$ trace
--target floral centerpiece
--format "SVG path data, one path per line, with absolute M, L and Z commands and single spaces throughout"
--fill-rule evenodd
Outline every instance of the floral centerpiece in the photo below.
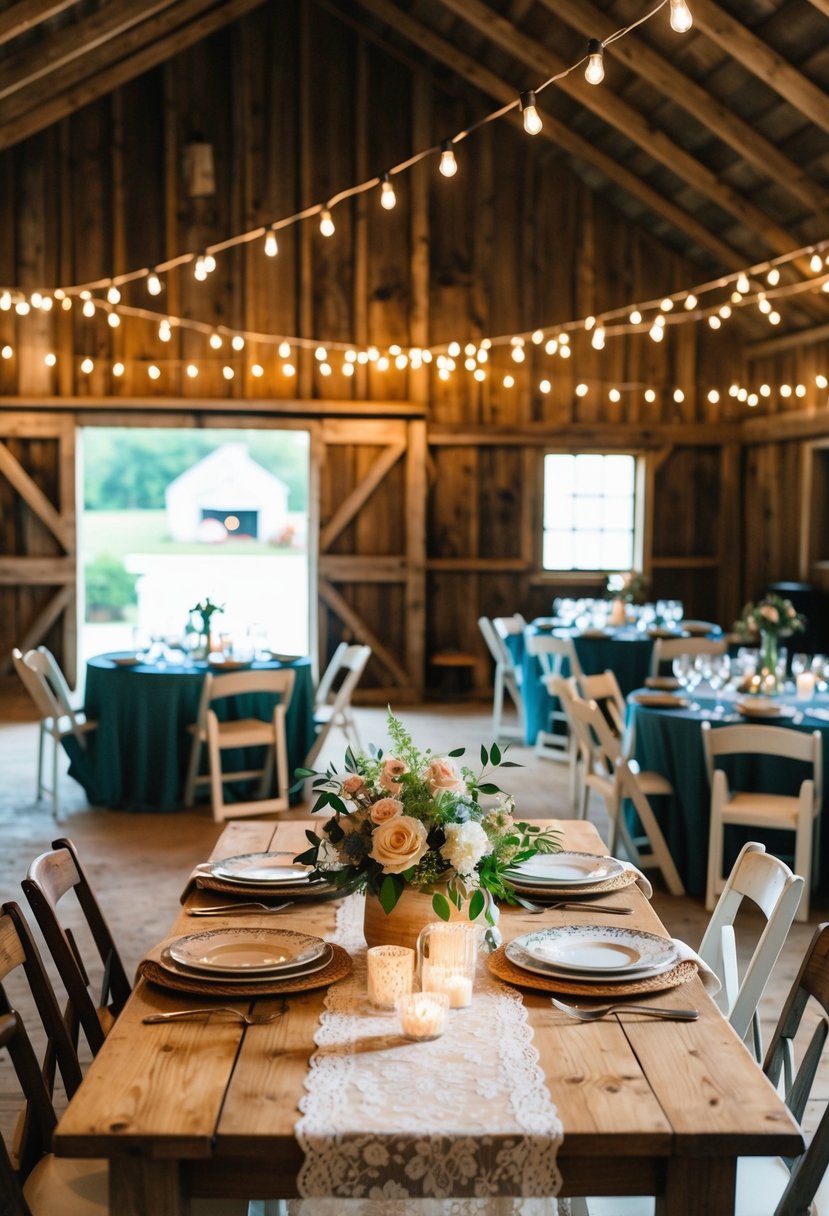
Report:
M 797 612 L 790 600 L 770 593 L 758 602 L 749 602 L 743 609 L 741 617 L 735 624 L 735 631 L 746 640 L 756 640 L 759 634 L 760 642 L 760 658 L 757 685 L 752 690 L 759 692 L 774 693 L 782 690 L 782 679 L 778 669 L 779 639 L 804 630 L 806 625 L 805 618 Z
M 210 651 L 211 622 L 214 615 L 223 612 L 225 606 L 214 603 L 210 598 L 206 597 L 189 609 L 190 619 L 192 628 L 198 636 L 197 644 L 193 649 L 194 658 L 207 658 Z
M 645 600 L 647 581 L 642 573 L 632 570 L 627 572 L 610 574 L 607 580 L 607 591 L 612 598 L 620 600 L 624 603 L 642 604 Z
M 463 747 L 442 755 L 419 750 L 400 721 L 389 710 L 388 729 L 392 750 L 387 754 L 377 750 L 369 757 L 346 751 L 344 773 L 332 766 L 324 773 L 296 770 L 301 780 L 312 778 L 316 801 L 311 811 L 331 813 L 320 833 L 306 832 L 311 847 L 297 859 L 340 888 L 367 892 L 367 926 L 370 901 L 375 900 L 388 918 L 411 892 L 421 896 L 423 923 L 436 916 L 445 920 L 461 915 L 494 923 L 492 900 L 517 901 L 505 871 L 538 852 L 555 852 L 560 846 L 557 833 L 514 819 L 514 800 L 491 779 L 493 769 L 519 766 L 507 759 L 497 744 L 481 747 L 479 772 L 455 763 L 464 753 Z

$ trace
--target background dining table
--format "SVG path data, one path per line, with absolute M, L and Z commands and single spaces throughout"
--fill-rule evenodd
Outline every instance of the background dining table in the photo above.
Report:
M 182 664 L 159 662 L 120 667 L 114 660 L 119 656 L 103 654 L 90 659 L 87 665 L 85 702 L 86 716 L 99 722 L 83 751 L 69 738 L 70 773 L 84 787 L 91 804 L 134 811 L 173 811 L 181 808 L 192 737 L 187 728 L 197 720 L 203 684 L 208 670 L 221 674 L 220 665 L 209 669 L 206 662 Z M 286 663 L 278 660 L 253 662 L 250 666 L 259 669 L 291 668 L 295 674 L 295 684 L 285 720 L 291 784 L 295 768 L 301 765 L 314 740 L 313 705 L 314 692 L 310 657 L 299 657 Z M 274 702 L 273 694 L 257 694 L 238 698 L 234 703 L 217 702 L 219 716 L 228 714 L 270 716 Z
M 707 720 L 713 729 L 734 723 L 759 722 L 807 732 L 821 732 L 824 774 L 829 772 L 829 695 L 806 702 L 785 696 L 777 699 L 784 713 L 771 718 L 744 718 L 735 712 L 735 693 L 726 693 L 721 699 L 724 711 L 715 713 L 715 699 L 697 696 L 693 703 L 700 708 L 648 707 L 629 700 L 628 729 L 633 731 L 633 755 L 643 770 L 661 772 L 673 785 L 674 796 L 652 799 L 654 811 L 689 896 L 705 894 L 711 795 L 705 761 L 701 724 Z M 720 761 L 734 788 L 792 794 L 809 773 L 802 763 L 777 757 L 747 756 Z M 727 825 L 725 839 L 727 869 L 747 839 L 760 839 L 772 851 L 784 857 L 793 854 L 793 834 Z M 824 875 L 829 875 L 829 838 L 823 833 L 818 857 Z M 823 811 L 829 807 L 824 784 Z
M 205 1003 L 204 998 L 171 991 L 140 980 L 60 1121 L 53 1140 L 57 1155 L 110 1159 L 110 1213 L 125 1216 L 183 1216 L 190 1196 L 289 1197 L 296 1194 L 303 1154 L 294 1131 L 326 996 L 323 990 L 245 1000 L 240 1008 L 281 1015 L 269 1024 L 244 1027 L 228 1019 L 146 1026 L 144 1016 Z M 697 975 L 676 989 L 658 992 L 658 1005 L 697 1006 L 697 1022 L 658 1021 L 624 1013 L 586 1025 L 553 1008 L 548 994 L 520 988 L 545 1083 L 563 1125 L 564 1139 L 557 1154 L 565 1194 L 657 1194 L 669 1216 L 728 1216 L 733 1210 L 737 1155 L 798 1155 L 803 1149 L 802 1135 L 779 1097 L 707 993 Z M 236 822 L 224 828 L 213 858 L 265 850 L 301 850 L 307 823 Z M 518 908 L 502 908 L 501 927 L 505 941 L 543 925 L 601 923 L 601 912 L 548 910 L 541 918 Z M 279 914 L 278 925 L 331 938 L 339 900 L 304 900 Z M 395 1105 L 417 1100 L 396 1075 L 395 1054 L 390 1050 L 386 1067 L 388 1098 L 378 1144 L 395 1139 Z M 605 896 L 635 906 L 626 923 L 637 929 L 666 934 L 658 917 L 635 885 Z M 551 823 L 561 830 L 563 848 L 605 853 L 595 828 L 584 821 Z M 205 922 L 188 917 L 188 909 L 215 900 L 215 892 L 188 888 L 171 933 L 184 935 Z M 250 913 L 210 922 L 216 926 L 272 926 L 276 919 Z M 493 1125 L 486 1134 L 496 1140 L 503 1130 Z M 389 1035 L 395 1034 L 395 1014 L 389 1014 Z

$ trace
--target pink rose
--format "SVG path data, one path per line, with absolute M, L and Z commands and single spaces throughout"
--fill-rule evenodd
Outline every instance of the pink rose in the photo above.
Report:
M 387 797 L 379 800 L 370 807 L 370 817 L 373 823 L 380 824 L 402 813 L 403 809 L 403 803 L 398 799 Z
M 779 623 L 779 613 L 776 607 L 772 605 L 763 605 L 760 610 L 761 615 L 766 619 L 772 623 Z
M 409 771 L 407 765 L 402 761 L 393 757 L 388 757 L 379 776 L 379 785 L 393 795 L 398 794 L 403 786 L 397 778 Z
M 425 824 L 409 815 L 397 814 L 378 825 L 373 834 L 370 856 L 381 865 L 383 872 L 388 874 L 402 873 L 418 863 L 427 851 L 427 830 Z
M 432 761 L 424 773 L 424 778 L 432 794 L 436 796 L 445 791 L 455 793 L 464 791 L 466 787 L 462 777 L 450 759 L 437 758 Z
M 353 774 L 345 778 L 342 785 L 343 792 L 347 795 L 352 796 L 361 792 L 365 787 L 364 779 L 359 774 Z

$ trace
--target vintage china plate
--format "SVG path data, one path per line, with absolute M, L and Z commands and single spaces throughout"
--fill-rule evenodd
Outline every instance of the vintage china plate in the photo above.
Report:
M 608 990 L 615 984 L 623 985 L 647 980 L 673 970 L 677 965 L 677 959 L 656 965 L 632 967 L 622 971 L 612 971 L 601 969 L 591 971 L 560 968 L 533 958 L 514 940 L 505 947 L 505 956 L 515 966 L 526 972 L 543 977 L 551 981 L 557 979 L 584 984 L 594 983 L 608 986 Z
M 265 852 L 234 856 L 216 860 L 209 865 L 210 872 L 216 877 L 231 882 L 236 882 L 248 885 L 258 885 L 269 886 L 283 884 L 295 885 L 309 881 L 314 868 L 287 861 L 290 854 Z
M 633 694 L 629 699 L 636 704 L 644 707 L 668 709 L 674 709 L 687 708 L 689 703 L 687 698 L 676 696 L 666 692 L 646 692 Z
M 746 717 L 757 717 L 766 718 L 784 716 L 789 716 L 794 713 L 794 708 L 777 704 L 770 700 L 762 698 L 757 698 L 750 700 L 740 700 L 735 703 L 735 708 L 737 712 Z
M 514 953 L 523 952 L 535 964 L 563 975 L 592 975 L 624 978 L 632 975 L 653 974 L 676 964 L 677 959 L 676 948 L 671 940 L 641 931 L 615 926 L 590 925 L 586 926 L 568 925 L 548 928 L 518 937 L 509 945 L 517 947 Z M 523 966 L 517 957 L 511 960 Z
M 516 886 L 523 884 L 536 886 L 541 885 L 565 886 L 569 884 L 581 886 L 605 881 L 622 873 L 625 865 L 613 858 L 578 852 L 560 852 L 552 854 L 538 854 L 507 871 L 505 875 Z
M 296 932 L 273 929 L 230 928 L 207 930 L 177 939 L 169 945 L 170 956 L 179 964 L 198 971 L 219 972 L 227 975 L 270 974 L 316 961 L 325 950 L 325 944 L 321 939 Z
M 252 984 L 260 983 L 264 985 L 272 984 L 276 980 L 285 980 L 293 977 L 309 975 L 321 970 L 330 964 L 334 954 L 333 947 L 328 943 L 324 943 L 324 947 L 320 954 L 313 959 L 280 968 L 276 971 L 244 973 L 244 982 Z M 161 952 L 157 964 L 172 975 L 183 976 L 193 980 L 206 978 L 203 969 L 188 966 L 174 960 L 168 948 Z M 210 971 L 208 981 L 212 984 L 238 984 L 240 979 L 239 972 L 227 973 Z

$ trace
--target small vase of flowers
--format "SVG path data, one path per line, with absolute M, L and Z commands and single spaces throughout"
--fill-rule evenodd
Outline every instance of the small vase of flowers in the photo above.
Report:
M 465 752 L 461 747 L 442 755 L 418 749 L 402 723 L 389 711 L 388 722 L 391 752 L 356 756 L 347 749 L 344 774 L 332 766 L 323 774 L 300 768 L 296 775 L 302 780 L 312 778 L 316 801 L 312 811 L 330 814 L 320 833 L 306 832 L 311 847 L 295 860 L 314 866 L 316 872 L 341 889 L 366 892 L 366 936 L 369 944 L 413 945 L 422 926 L 430 920 L 464 918 L 493 925 L 497 911 L 494 901 L 516 902 L 514 890 L 505 875 L 507 868 L 540 852 L 555 852 L 560 846 L 558 833 L 514 819 L 514 800 L 491 779 L 494 769 L 516 766 L 496 744 L 481 747 L 481 769 L 477 772 L 455 763 Z
M 196 634 L 195 644 L 191 647 L 193 659 L 207 659 L 211 649 L 211 623 L 214 615 L 223 612 L 225 606 L 214 603 L 208 596 L 189 609 L 191 632 Z
M 779 659 L 779 645 L 780 639 L 805 630 L 805 618 L 797 612 L 790 600 L 771 593 L 756 603 L 750 602 L 744 607 L 741 617 L 735 624 L 735 630 L 746 640 L 757 640 L 759 635 L 760 649 L 758 667 L 750 690 L 761 694 L 774 695 L 783 692 L 784 676 Z

